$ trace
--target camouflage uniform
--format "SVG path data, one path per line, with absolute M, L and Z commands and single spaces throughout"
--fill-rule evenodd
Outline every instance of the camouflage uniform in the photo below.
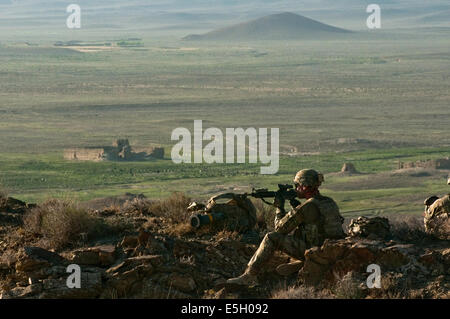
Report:
M 290 212 L 286 213 L 282 204 L 277 210 L 275 220 L 275 231 L 269 233 L 265 236 L 258 249 L 252 257 L 244 274 L 239 277 L 227 280 L 228 284 L 239 284 L 250 285 L 256 282 L 256 276 L 263 268 L 265 264 L 272 256 L 276 250 L 281 251 L 296 259 L 303 260 L 305 251 L 312 247 L 322 245 L 324 240 L 331 237 L 340 238 L 345 237 L 342 227 L 343 219 L 338 221 L 339 225 L 335 227 L 334 235 L 330 236 L 333 232 L 326 228 L 324 216 L 340 216 L 337 204 L 330 198 L 317 194 L 302 204 L 292 209 Z M 298 173 L 294 181 L 309 186 L 313 185 L 318 186 L 323 180 L 323 176 L 319 177 L 318 173 L 312 170 L 303 170 Z M 312 179 L 308 174 L 314 172 Z M 301 179 L 306 175 L 306 179 Z
M 310 248 L 322 245 L 327 236 L 324 230 L 322 216 L 332 211 L 339 210 L 337 205 L 331 198 L 320 195 L 320 194 L 308 200 L 303 204 L 293 209 L 287 214 L 281 209 L 277 209 L 277 213 L 275 219 L 275 232 L 268 233 L 263 240 L 258 249 L 248 264 L 247 272 L 255 275 L 260 272 L 266 261 L 268 261 L 276 250 L 281 251 L 296 259 L 303 260 L 305 251 Z

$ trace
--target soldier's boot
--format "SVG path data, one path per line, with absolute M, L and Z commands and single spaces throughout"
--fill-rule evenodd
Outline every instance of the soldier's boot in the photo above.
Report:
M 275 245 L 273 237 L 276 236 L 272 233 L 270 233 L 265 236 L 258 249 L 253 256 L 249 262 L 246 271 L 240 277 L 232 278 L 227 280 L 227 284 L 232 285 L 253 286 L 258 284 L 257 275 L 263 267 L 266 262 L 272 257 L 275 250 Z
M 304 263 L 304 262 L 299 260 L 297 261 L 296 261 L 279 265 L 276 269 L 276 271 L 279 275 L 284 276 L 288 276 L 296 272 L 297 272 L 303 267 Z
M 258 285 L 258 281 L 257 276 L 246 271 L 241 275 L 239 277 L 233 278 L 227 280 L 227 285 L 246 286 L 254 286 Z

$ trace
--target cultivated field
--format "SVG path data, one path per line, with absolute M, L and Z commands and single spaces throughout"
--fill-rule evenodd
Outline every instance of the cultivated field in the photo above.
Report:
M 334 196 L 347 215 L 361 215 L 360 209 L 368 215 L 401 213 L 421 214 L 423 199 L 431 195 L 449 192 L 444 180 L 449 171 L 440 170 L 423 174 L 409 172 L 393 175 L 397 162 L 440 158 L 450 156 L 448 125 L 450 118 L 450 59 L 448 30 L 424 29 L 409 31 L 354 34 L 346 40 L 286 41 L 239 43 L 186 42 L 173 37 L 163 41 L 143 37 L 143 47 L 89 48 L 85 41 L 83 47 L 68 48 L 55 46 L 50 42 L 25 43 L 18 41 L 3 42 L 0 46 L 0 183 L 11 195 L 27 201 L 41 202 L 50 197 L 67 197 L 84 200 L 133 192 L 142 193 L 151 198 L 164 197 L 175 191 L 183 191 L 194 197 L 205 198 L 214 193 L 235 188 L 242 192 L 253 186 L 274 188 L 278 182 L 289 183 L 297 170 L 311 166 L 328 174 L 339 171 L 344 162 L 352 162 L 363 175 L 351 176 L 328 175 L 323 193 Z M 175 165 L 170 161 L 171 131 L 178 127 L 192 128 L 195 119 L 203 119 L 203 127 L 253 127 L 280 128 L 281 162 L 279 174 L 274 176 L 259 176 L 260 164 L 212 165 Z M 114 139 L 124 137 L 139 146 L 162 145 L 166 148 L 167 160 L 127 163 L 87 163 L 67 162 L 62 159 L 63 148 L 110 144 Z M 88 40 L 95 44 L 113 40 L 98 37 Z

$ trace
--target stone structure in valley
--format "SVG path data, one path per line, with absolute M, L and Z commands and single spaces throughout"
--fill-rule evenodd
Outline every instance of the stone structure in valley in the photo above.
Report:
M 64 158 L 67 160 L 90 161 L 98 162 L 101 161 L 135 161 L 151 159 L 164 159 L 164 149 L 160 147 L 137 148 L 130 145 L 128 139 L 119 139 L 114 142 L 112 146 L 89 147 L 83 148 L 72 148 L 64 150 Z

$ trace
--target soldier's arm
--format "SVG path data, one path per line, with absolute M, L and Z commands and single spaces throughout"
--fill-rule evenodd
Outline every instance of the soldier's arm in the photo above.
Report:
M 314 220 L 319 217 L 319 211 L 316 205 L 311 202 L 307 202 L 302 205 L 290 211 L 282 218 L 275 224 L 275 230 L 280 233 L 285 234 L 289 233 L 305 221 Z
M 277 226 L 280 222 L 286 215 L 287 214 L 284 208 L 277 208 L 276 210 L 274 223 L 276 228 Z

